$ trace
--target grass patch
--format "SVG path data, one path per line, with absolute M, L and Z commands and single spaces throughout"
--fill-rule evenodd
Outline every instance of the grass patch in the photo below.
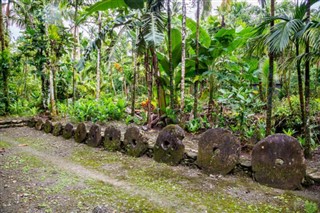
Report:
M 107 204 L 109 206 L 113 209 L 115 209 L 120 212 L 153 212 L 157 213 L 164 212 L 172 212 L 172 209 L 167 209 L 163 206 L 157 206 L 152 203 L 145 197 L 138 195 L 131 195 L 125 192 L 101 181 L 91 180 L 84 181 L 88 187 L 84 189 L 78 190 L 73 190 L 69 193 L 75 198 L 80 200 L 78 207 L 81 208 L 85 203 L 89 203 L 95 206 Z
M 4 141 L 1 141 L 0 139 L 0 149 L 3 148 L 9 148 L 13 146 L 11 144 Z
M 181 169 L 162 164 L 157 163 L 150 159 L 140 158 L 135 158 L 117 153 L 98 151 L 89 149 L 73 152 L 72 160 L 87 167 L 95 169 L 108 175 L 110 174 L 109 168 L 105 169 L 103 165 L 115 164 L 122 169 L 112 177 L 121 180 L 125 180 L 141 188 L 146 189 L 169 199 L 176 199 L 180 202 L 185 204 L 190 209 L 197 211 L 219 212 L 227 210 L 231 212 L 297 212 L 303 212 L 305 199 L 299 197 L 293 194 L 275 192 L 272 188 L 261 185 L 242 177 L 237 177 L 221 178 L 217 180 L 210 179 L 207 175 L 201 174 L 195 176 L 184 174 Z M 253 201 L 249 199 L 241 198 L 241 193 L 230 193 L 230 191 L 240 192 L 244 192 L 247 188 L 250 193 L 261 194 L 268 194 L 263 200 Z M 271 196 L 271 198 L 266 198 L 267 196 Z

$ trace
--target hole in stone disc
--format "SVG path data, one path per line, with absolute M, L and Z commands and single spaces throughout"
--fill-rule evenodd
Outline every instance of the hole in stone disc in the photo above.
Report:
M 136 140 L 134 139 L 132 139 L 131 144 L 134 148 L 137 144 Z
M 109 141 L 113 141 L 111 140 L 113 139 L 110 135 L 109 140 Z
M 166 141 L 164 141 L 161 145 L 164 150 L 167 150 L 169 148 L 170 144 L 170 142 Z
M 284 162 L 282 159 L 278 158 L 275 160 L 275 164 L 279 166 L 281 166 L 285 163 Z
M 220 153 L 220 149 L 219 151 L 218 147 L 213 147 L 213 148 L 212 152 L 213 150 L 213 155 L 216 155 Z

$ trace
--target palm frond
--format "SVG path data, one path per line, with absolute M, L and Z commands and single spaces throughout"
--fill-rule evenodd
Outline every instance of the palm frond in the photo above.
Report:
M 294 35 L 300 31 L 303 26 L 303 24 L 302 20 L 298 19 L 294 19 L 286 22 L 281 22 L 275 25 L 271 30 L 271 32 L 267 39 L 265 43 L 267 44 L 271 52 L 275 53 L 279 53 L 283 51 L 289 44 L 291 39 L 293 39 Z

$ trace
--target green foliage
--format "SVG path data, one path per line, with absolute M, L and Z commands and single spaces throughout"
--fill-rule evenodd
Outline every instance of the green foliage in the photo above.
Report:
M 200 117 L 201 118 L 198 118 L 190 120 L 187 122 L 185 127 L 187 131 L 194 133 L 200 131 L 198 130 L 203 130 L 207 129 L 211 127 L 210 123 L 209 123 L 207 118 L 205 116 L 204 118 Z
M 285 130 L 284 128 L 283 133 L 289 136 L 293 136 L 296 132 L 295 130 L 288 128 L 290 129 Z
M 305 212 L 308 213 L 317 213 L 319 209 L 318 210 L 318 205 L 316 203 L 309 201 L 305 201 Z
M 104 97 L 100 99 L 98 99 L 100 100 L 83 98 L 78 100 L 70 110 L 71 117 L 72 117 L 78 121 L 91 121 L 95 122 L 98 121 L 119 120 L 123 118 L 125 112 L 126 102 L 125 100 L 120 98 L 115 101 L 113 98 Z
M 291 129 L 296 131 L 299 132 L 300 130 L 299 128 L 302 123 L 300 113 L 300 103 L 299 96 L 291 96 L 290 99 L 292 109 L 291 109 L 288 101 L 286 100 L 281 100 L 275 101 L 274 117 L 276 122 L 276 125 L 280 125 L 285 129 Z M 310 104 L 310 115 L 314 116 L 318 116 L 317 115 L 320 110 L 320 99 L 311 99 Z M 311 123 L 313 123 L 314 117 L 311 117 Z
M 38 112 L 38 108 L 33 105 L 33 103 L 26 101 L 28 100 L 22 99 L 18 99 L 18 100 L 12 103 L 9 107 L 10 113 L 14 115 L 25 116 L 33 116 L 37 114 Z

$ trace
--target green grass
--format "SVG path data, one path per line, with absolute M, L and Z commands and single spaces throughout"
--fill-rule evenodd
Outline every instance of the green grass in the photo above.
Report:
M 82 150 L 74 152 L 72 156 L 72 160 L 89 168 L 92 168 L 109 175 L 108 166 L 105 170 L 105 166 L 109 164 L 117 164 L 116 167 L 121 168 L 122 172 L 118 172 L 112 177 L 120 180 L 124 180 L 140 188 L 146 189 L 169 199 L 177 199 L 179 202 L 184 203 L 191 209 L 198 211 L 219 212 L 226 210 L 233 212 L 304 212 L 304 206 L 305 199 L 290 193 L 274 193 L 272 188 L 267 187 L 254 182 L 245 177 L 223 178 L 216 180 L 212 180 L 207 176 L 203 174 L 196 176 L 192 176 L 184 175 L 182 171 L 164 164 L 155 163 L 152 159 L 140 158 L 135 158 L 117 153 L 99 151 L 83 148 Z M 249 193 L 265 193 L 273 197 L 269 200 L 253 201 L 241 199 L 241 195 L 228 193 L 228 189 L 233 190 L 238 191 L 252 191 Z M 120 175 L 124 171 L 125 175 Z
M 5 148 L 6 149 L 11 147 L 12 145 L 11 144 L 4 141 L 1 141 L 0 139 L 0 149 L 3 148 Z

